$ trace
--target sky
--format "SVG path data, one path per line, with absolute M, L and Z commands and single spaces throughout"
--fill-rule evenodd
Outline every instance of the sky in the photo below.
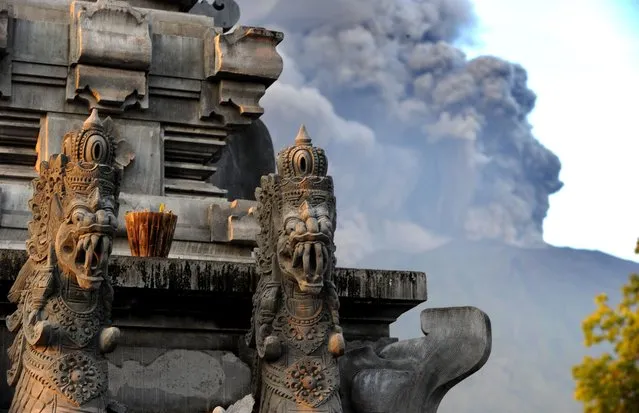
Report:
M 634 244 L 639 234 L 639 193 L 634 169 L 639 155 L 636 121 L 639 114 L 639 2 L 635 0 L 543 0 L 539 1 L 475 0 L 474 4 L 479 20 L 475 46 L 465 47 L 470 56 L 477 54 L 493 54 L 522 64 L 528 71 L 530 87 L 538 94 L 537 106 L 529 117 L 536 138 L 558 155 L 562 163 L 560 178 L 565 185 L 559 192 L 550 196 L 550 209 L 544 224 L 544 240 L 555 245 L 598 250 L 635 261 Z
M 285 32 L 285 39 L 278 49 L 284 60 L 284 72 L 261 101 L 276 150 L 291 143 L 300 124 L 305 123 L 315 143 L 327 149 L 330 173 L 335 177 L 339 216 L 336 240 L 340 265 L 366 265 L 365 257 L 382 250 L 425 251 L 459 238 L 494 240 L 525 247 L 544 246 L 542 240 L 553 245 L 597 250 L 628 259 L 636 259 L 633 252 L 639 229 L 636 214 L 639 197 L 633 186 L 633 169 L 639 144 L 633 136 L 639 90 L 639 41 L 636 0 L 542 0 L 538 1 L 482 0 L 343 0 L 330 3 L 302 0 L 239 0 L 243 24 L 255 24 Z

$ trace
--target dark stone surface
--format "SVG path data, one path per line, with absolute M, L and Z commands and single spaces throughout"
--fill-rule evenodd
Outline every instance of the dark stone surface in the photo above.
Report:
M 13 337 L 8 332 L 4 324 L 4 317 L 0 317 L 0 413 L 2 412 L 2 408 L 8 408 L 10 404 L 13 391 L 13 389 L 9 388 L 6 378 L 6 372 L 8 368 L 8 363 L 9 363 L 7 351 L 12 341 Z
M 275 172 L 275 156 L 272 141 L 268 130 L 264 123 L 258 119 L 249 126 L 230 135 L 226 140 L 226 145 L 223 155 L 216 165 L 217 171 L 211 178 L 211 183 L 228 191 L 228 200 L 242 199 L 255 200 L 255 188 L 260 185 L 261 176 Z
M 163 326 L 173 325 L 182 327 L 194 324 L 194 329 L 209 329 L 241 332 L 248 327 L 252 307 L 251 299 L 257 280 L 255 265 L 226 262 L 114 256 L 109 264 L 109 276 L 115 289 L 114 320 L 123 326 L 148 327 L 156 323 L 154 319 Z M 426 300 L 426 275 L 420 272 L 337 268 L 335 280 L 342 307 L 341 314 L 346 330 L 359 338 L 371 337 L 375 339 L 388 335 L 388 326 L 401 314 Z M 8 314 L 14 308 L 5 299 L 9 288 L 26 259 L 26 251 L 2 249 L 0 255 L 0 315 Z
M 134 1 L 129 0 L 130 4 L 140 7 L 167 9 L 172 10 L 176 8 L 180 11 L 186 12 L 192 8 L 199 0 L 132 0 Z
M 130 345 L 145 345 L 163 331 L 170 329 L 188 330 L 192 337 L 187 340 L 184 335 L 163 337 L 163 340 L 173 348 L 183 348 L 188 345 L 198 348 L 233 349 L 237 340 L 248 328 L 252 308 L 251 299 L 257 280 L 255 265 L 225 262 L 115 256 L 109 264 L 109 276 L 115 289 L 114 322 L 123 328 L 136 331 L 132 336 Z M 426 274 L 419 272 L 393 271 L 337 268 L 336 273 L 336 284 L 341 304 L 341 317 L 346 336 L 351 339 L 376 340 L 389 335 L 388 327 L 401 314 L 426 300 Z M 26 259 L 26 251 L 0 249 L 0 318 L 15 309 L 5 298 L 12 283 Z

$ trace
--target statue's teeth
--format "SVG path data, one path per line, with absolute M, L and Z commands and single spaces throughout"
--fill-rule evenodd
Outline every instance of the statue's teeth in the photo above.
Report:
M 295 247 L 293 256 L 292 265 L 293 267 L 297 267 L 300 263 L 302 258 L 303 252 L 303 244 L 298 243 Z
M 304 252 L 302 257 L 303 263 L 303 268 L 305 275 L 309 275 L 311 274 L 310 263 L 310 252 L 311 246 L 309 243 L 305 243 L 304 246 Z
M 324 266 L 323 257 L 323 248 L 322 244 L 318 243 L 315 243 L 314 246 L 315 247 L 316 261 L 315 275 L 318 276 L 322 275 L 322 271 Z

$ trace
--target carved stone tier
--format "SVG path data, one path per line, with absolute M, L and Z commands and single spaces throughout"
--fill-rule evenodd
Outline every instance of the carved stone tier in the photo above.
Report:
M 207 403 L 227 405 L 249 393 L 250 375 L 248 367 L 238 359 L 238 345 L 249 327 L 251 314 L 251 299 L 257 280 L 255 265 L 240 263 L 123 257 L 113 257 L 107 271 L 115 290 L 113 321 L 123 332 L 123 341 L 109 359 L 110 387 L 118 401 L 127 404 L 133 413 L 153 411 L 163 405 L 174 406 L 176 413 L 206 411 Z M 424 273 L 413 272 L 337 268 L 335 281 L 341 305 L 340 318 L 347 341 L 358 340 L 390 342 L 388 326 L 401 314 L 426 300 L 426 277 Z M 7 292 L 26 257 L 24 251 L 0 250 L 0 319 L 14 310 L 6 300 Z M 0 383 L 0 411 L 8 402 L 6 384 L 3 379 Z M 217 382 L 224 373 L 224 385 L 202 390 L 201 384 L 210 380 Z M 5 323 L 0 323 L 0 342 L 8 343 Z M 4 352 L 0 356 L 0 375 L 4 375 L 6 356 Z M 190 403 L 183 402 L 186 396 Z
M 255 202 L 246 200 L 229 202 L 222 198 L 213 197 L 203 198 L 179 198 L 175 196 L 156 196 L 136 194 L 134 189 L 120 194 L 119 228 L 114 241 L 114 255 L 129 256 L 130 252 L 126 237 L 124 218 L 127 211 L 156 208 L 163 202 L 170 209 L 179 216 L 170 258 L 192 258 L 253 263 L 252 252 L 259 227 L 254 216 Z M 0 185 L 0 246 L 12 249 L 24 249 L 29 211 L 27 205 L 32 193 L 30 186 L 25 183 L 5 183 Z M 154 185 L 158 182 L 126 180 L 127 172 L 122 187 L 129 189 L 147 184 Z M 133 161 L 127 168 L 133 169 L 141 165 Z M 129 140 L 133 141 L 140 136 L 131 132 Z M 2 130 L 2 124 L 0 119 L 0 135 Z M 140 177 L 146 176 L 141 173 Z
M 227 135 L 250 124 L 264 112 L 258 101 L 282 71 L 282 60 L 275 49 L 283 34 L 259 28 L 239 27 L 233 33 L 223 34 L 211 17 L 182 13 L 194 3 L 190 0 L 73 1 L 69 0 L 0 0 L 0 189 L 7 182 L 25 182 L 33 178 L 35 155 L 45 160 L 61 135 L 86 117 L 90 108 L 98 108 L 102 114 L 111 114 L 119 133 L 134 137 L 135 161 L 125 177 L 123 191 L 136 195 L 171 196 L 182 198 L 225 197 L 226 191 L 208 183 L 223 149 Z

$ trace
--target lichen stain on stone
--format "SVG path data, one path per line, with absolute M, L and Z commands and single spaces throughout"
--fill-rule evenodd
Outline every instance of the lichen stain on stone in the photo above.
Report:
M 361 280 L 358 274 L 361 270 L 347 269 L 342 269 L 335 272 L 335 282 L 337 289 L 339 295 L 346 297 L 358 297 L 362 296 Z
M 170 262 L 168 266 L 168 288 L 171 290 L 187 290 L 191 288 L 191 281 L 192 273 L 191 264 L 187 261 L 183 261 L 182 263 Z M 197 266 L 197 264 L 193 264 L 193 268 Z

